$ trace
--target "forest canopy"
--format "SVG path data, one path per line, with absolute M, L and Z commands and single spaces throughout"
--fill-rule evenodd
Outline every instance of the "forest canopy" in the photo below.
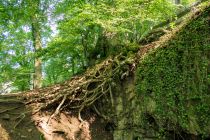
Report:
M 99 0 L 93 0 L 87 1 L 79 0 L 75 1 L 67 0 L 6 0 L 0 2 L 0 89 L 0 93 L 3 93 L 28 90 L 59 83 L 69 79 L 73 76 L 78 74 L 102 60 L 108 56 L 117 54 L 121 52 L 135 51 L 136 46 L 159 24 L 165 22 L 171 22 L 169 27 L 173 28 L 175 23 L 171 21 L 177 20 L 177 14 L 196 2 L 195 0 L 184 0 L 180 1 L 164 0 L 111 0 L 107 1 Z

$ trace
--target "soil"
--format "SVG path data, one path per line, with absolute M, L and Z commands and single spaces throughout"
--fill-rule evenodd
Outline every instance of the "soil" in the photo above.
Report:
M 0 140 L 10 140 L 9 136 L 5 129 L 0 125 Z
M 4 102 L 0 102 L 0 120 L 1 124 L 0 132 L 1 130 L 0 136 L 0 140 L 40 140 L 41 134 L 37 129 L 32 119 L 31 120 L 31 115 L 29 112 L 30 109 L 25 108 L 25 105 L 20 103 L 15 103 L 7 102 L 9 103 Z M 9 138 L 8 136 L 9 134 Z
M 81 116 L 84 121 L 85 122 L 81 123 L 78 118 L 78 112 L 75 112 L 68 110 L 63 111 L 54 117 L 49 120 L 53 113 L 48 110 L 48 112 L 41 112 L 31 115 L 32 109 L 31 107 L 26 107 L 25 104 L 20 101 L 16 102 L 16 97 L 10 97 L 12 96 L 4 97 L 2 95 L 2 100 L 0 100 L 0 140 L 45 140 L 43 139 L 50 140 L 111 140 L 113 139 L 112 135 L 112 131 L 107 131 L 106 129 L 107 123 L 100 117 L 94 113 L 91 109 L 81 112 Z
M 68 111 L 64 111 L 55 117 L 49 120 L 49 119 L 52 114 L 53 113 L 47 112 L 40 114 L 34 115 L 33 118 L 37 127 L 38 127 L 39 131 L 41 131 L 45 139 L 50 140 L 111 140 L 113 139 L 112 134 L 112 132 L 105 129 L 107 124 L 105 121 L 94 113 L 89 110 L 84 112 L 81 115 L 84 121 L 84 122 L 81 123 L 78 118 L 78 113 L 76 112 Z

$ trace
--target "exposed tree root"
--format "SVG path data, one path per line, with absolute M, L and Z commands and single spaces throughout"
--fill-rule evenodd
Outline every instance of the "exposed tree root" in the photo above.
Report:
M 105 61 L 97 65 L 93 68 L 88 70 L 83 76 L 77 76 L 68 81 L 63 84 L 59 84 L 54 86 L 41 89 L 30 92 L 24 94 L 28 101 L 26 104 L 32 104 L 36 107 L 36 111 L 33 112 L 36 113 L 42 110 L 52 107 L 57 104 L 58 105 L 55 111 L 51 116 L 48 121 L 57 115 L 62 107 L 74 109 L 78 109 L 78 117 L 81 122 L 84 122 L 81 116 L 82 110 L 88 106 L 90 106 L 97 100 L 105 94 L 109 93 L 112 105 L 113 105 L 112 85 L 118 80 L 123 77 L 127 76 L 131 73 L 130 68 L 133 63 L 134 63 L 134 59 L 128 59 L 121 54 L 113 58 L 109 58 Z
M 94 104 L 93 107 L 95 111 L 97 114 L 98 115 L 104 119 L 105 120 L 107 120 L 108 117 L 101 113 L 99 111 Z
M 48 123 L 51 119 L 59 114 L 60 110 L 66 99 L 66 95 L 64 95 L 63 99 L 59 105 L 56 109 L 55 111 L 50 117 L 47 122 Z
M 0 111 L 0 114 L 10 111 L 14 110 L 20 107 L 20 106 L 16 107 L 15 107 L 3 110 L 4 111 Z
M 15 124 L 14 129 L 22 122 L 25 117 L 25 113 L 22 113 L 15 119 L 18 120 L 17 123 Z M 19 119 L 19 120 L 18 119 Z
M 191 12 L 188 16 L 186 22 L 180 24 L 177 28 L 163 36 L 157 41 L 144 46 L 140 48 L 138 52 L 132 56 L 125 56 L 122 54 L 116 55 L 118 56 L 108 58 L 104 61 L 89 69 L 81 76 L 75 76 L 69 81 L 64 82 L 63 84 L 59 84 L 52 86 L 23 93 L 23 98 L 27 100 L 27 104 L 34 105 L 32 106 L 36 109 L 32 112 L 35 113 L 50 108 L 57 108 L 53 114 L 49 119 L 49 120 L 58 114 L 61 108 L 76 109 L 78 110 L 78 116 L 80 121 L 84 122 L 81 116 L 82 110 L 89 106 L 93 105 L 96 100 L 97 100 L 105 94 L 109 96 L 112 106 L 113 104 L 113 98 L 112 91 L 116 82 L 125 78 L 134 73 L 136 67 L 140 60 L 144 58 L 144 56 L 153 50 L 162 47 L 166 46 L 167 42 L 175 37 L 177 33 L 181 30 L 190 22 L 194 19 L 198 17 L 201 12 L 202 14 L 202 9 L 197 8 L 199 9 L 194 12 Z

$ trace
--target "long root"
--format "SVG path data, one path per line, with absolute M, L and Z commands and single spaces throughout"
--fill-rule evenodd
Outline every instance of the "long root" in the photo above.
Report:
M 113 58 L 109 58 L 101 63 L 96 65 L 93 69 L 89 69 L 81 76 L 76 76 L 62 84 L 58 84 L 50 87 L 48 87 L 24 94 L 24 97 L 28 99 L 27 104 L 36 104 L 37 107 L 36 112 L 52 107 L 56 104 L 59 104 L 54 112 L 51 116 L 48 121 L 57 115 L 61 109 L 61 107 L 71 109 L 78 109 L 78 116 L 81 122 L 83 122 L 81 115 L 81 112 L 85 107 L 93 105 L 95 101 L 96 101 L 104 95 L 106 94 L 110 96 L 110 100 L 113 107 L 112 85 L 115 81 L 120 79 L 122 76 L 125 77 L 124 73 L 129 73 L 129 67 L 134 63 L 134 59 L 129 58 L 129 64 L 126 57 L 121 54 Z

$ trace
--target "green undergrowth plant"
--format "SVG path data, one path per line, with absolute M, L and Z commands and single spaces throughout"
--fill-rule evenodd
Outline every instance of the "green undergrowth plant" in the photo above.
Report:
M 210 88 L 209 76 L 210 74 L 209 68 L 210 56 L 210 30 L 208 18 L 210 10 L 210 8 L 207 8 L 202 15 L 192 21 L 171 40 L 155 51 L 146 56 L 143 61 L 139 64 L 137 72 L 137 91 L 144 114 L 143 117 L 149 116 L 153 118 L 152 122 L 146 118 L 143 123 L 147 125 L 152 123 L 157 126 L 159 130 L 172 131 L 180 135 L 184 132 L 193 135 L 206 137 L 206 136 L 210 135 Z

